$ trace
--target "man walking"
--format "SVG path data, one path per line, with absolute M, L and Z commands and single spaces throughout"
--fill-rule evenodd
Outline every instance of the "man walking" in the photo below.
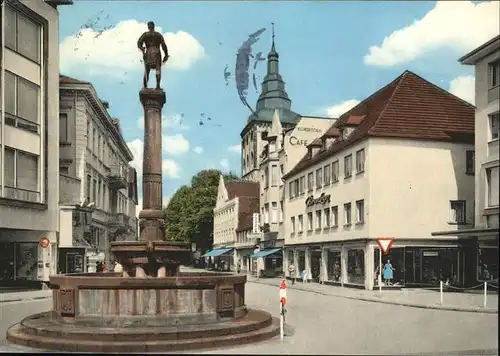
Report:
M 293 263 L 291 263 L 288 268 L 289 274 L 290 278 L 291 276 L 292 281 L 292 285 L 294 285 L 295 281 L 295 267 Z

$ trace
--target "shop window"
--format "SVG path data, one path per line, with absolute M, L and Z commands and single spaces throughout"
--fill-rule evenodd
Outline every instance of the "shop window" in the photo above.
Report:
M 458 248 L 445 248 L 439 249 L 435 249 L 422 249 L 422 268 L 421 272 L 423 284 L 438 285 L 440 281 L 450 284 L 459 284 L 458 265 Z
M 327 256 L 327 277 L 329 281 L 338 282 L 342 281 L 341 280 L 341 252 L 339 251 L 328 251 Z
M 405 285 L 405 248 L 391 248 L 388 253 L 382 255 L 382 277 L 384 280 L 383 276 L 384 266 L 389 262 L 393 268 L 393 277 L 390 282 L 394 284 L 398 284 Z M 378 274 L 380 269 L 379 267 L 380 259 L 379 261 L 380 250 L 375 248 L 374 253 L 374 281 L 375 281 L 374 285 L 378 286 Z M 407 262 L 408 262 L 411 267 L 409 267 L 407 272 L 413 274 L 413 262 L 409 257 Z
M 355 284 L 364 284 L 365 276 L 365 267 L 364 254 L 364 250 L 360 249 L 355 250 L 348 250 L 347 271 L 347 279 L 348 283 Z
M 477 277 L 478 281 L 498 281 L 498 272 L 499 268 L 498 263 L 498 246 L 485 246 L 478 249 L 478 254 Z
M 298 274 L 300 274 L 304 269 L 305 271 L 305 251 L 297 251 L 298 253 Z
M 16 246 L 16 280 L 28 280 L 32 281 L 37 280 L 38 270 L 38 243 L 17 243 Z

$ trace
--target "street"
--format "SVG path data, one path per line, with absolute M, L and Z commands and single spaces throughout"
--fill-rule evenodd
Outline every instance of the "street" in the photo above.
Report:
M 497 314 L 487 314 L 433 310 L 374 303 L 320 295 L 310 292 L 295 290 L 289 286 L 287 294 L 287 323 L 291 329 L 283 344 L 278 338 L 261 343 L 231 348 L 204 351 L 200 353 L 287 354 L 399 354 L 438 353 L 472 355 L 491 355 L 498 354 L 498 325 Z M 5 346 L 5 333 L 8 327 L 25 316 L 44 310 L 48 310 L 51 306 L 50 300 L 0 304 L 1 330 L 0 351 L 30 350 L 10 345 Z M 248 307 L 263 309 L 278 316 L 279 306 L 279 290 L 275 287 L 247 282 L 246 297 Z

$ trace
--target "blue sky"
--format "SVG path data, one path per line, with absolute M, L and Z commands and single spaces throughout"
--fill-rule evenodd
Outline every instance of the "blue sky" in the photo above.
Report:
M 163 72 L 163 87 L 167 94 L 167 103 L 164 109 L 164 196 L 167 200 L 179 186 L 188 182 L 191 176 L 203 168 L 215 168 L 240 172 L 239 135 L 250 112 L 239 102 L 233 76 L 227 86 L 223 75 L 226 64 L 231 74 L 234 70 L 237 49 L 252 33 L 261 28 L 267 28 L 253 48 L 254 53 L 262 51 L 266 56 L 271 44 L 271 22 L 275 22 L 276 46 L 280 56 L 280 71 L 284 78 L 294 111 L 304 115 L 338 115 L 408 69 L 473 103 L 473 69 L 457 63 L 459 57 L 497 34 L 499 26 L 499 3 L 461 2 L 323 2 L 305 1 L 283 2 L 203 1 L 96 1 L 76 0 L 74 5 L 60 8 L 60 38 L 61 72 L 81 80 L 91 81 L 102 99 L 111 102 L 111 115 L 120 119 L 124 137 L 137 158 L 132 164 L 141 168 L 143 130 L 139 122 L 143 112 L 137 96 L 142 84 L 142 69 L 135 43 L 149 20 L 153 20 L 165 35 L 171 58 Z M 97 15 L 101 18 L 77 38 L 83 24 Z M 248 93 L 248 101 L 253 107 L 258 95 L 251 84 Z M 265 75 L 265 62 L 261 62 L 256 69 L 257 79 Z M 201 113 L 213 118 L 200 127 Z

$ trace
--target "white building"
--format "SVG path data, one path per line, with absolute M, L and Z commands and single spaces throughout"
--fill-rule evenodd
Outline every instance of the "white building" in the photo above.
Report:
M 267 73 L 262 83 L 262 90 L 256 105 L 256 110 L 249 118 L 241 133 L 242 145 L 241 159 L 242 169 L 242 178 L 249 181 L 261 182 L 259 196 L 261 233 L 257 241 L 258 251 L 251 256 L 255 261 L 257 271 L 264 270 L 268 277 L 282 272 L 282 257 L 283 237 L 280 233 L 283 221 L 283 184 L 281 177 L 305 154 L 307 143 L 320 136 L 333 123 L 331 119 L 316 117 L 304 117 L 291 110 L 291 102 L 285 89 L 285 84 L 279 72 L 279 57 L 273 39 L 271 50 L 268 55 L 267 68 Z
M 59 147 L 58 143 L 59 129 L 57 119 L 59 112 L 59 16 L 56 5 L 71 4 L 71 1 L 55 1 L 29 0 L 19 1 L 7 0 L 1 2 L 1 61 L 0 142 L 0 251 L 0 277 L 2 285 L 17 284 L 38 284 L 42 281 L 48 281 L 49 275 L 56 272 L 58 228 L 58 205 Z M 41 239 L 47 239 L 52 244 L 43 249 L 39 244 Z
M 466 55 L 459 60 L 462 64 L 475 66 L 475 102 L 476 106 L 475 119 L 475 212 L 474 229 L 461 231 L 459 235 L 452 231 L 435 232 L 435 236 L 455 235 L 463 239 L 463 243 L 469 247 L 468 264 L 466 270 L 469 284 L 473 285 L 486 281 L 494 281 L 498 284 L 499 257 L 498 259 L 499 227 L 499 163 L 500 97 L 500 37 L 499 35 Z
M 320 138 L 308 145 L 308 152 L 284 178 L 287 186 L 284 208 L 285 218 L 285 271 L 292 261 L 296 267 L 295 279 L 302 270 L 306 270 L 310 279 L 334 284 L 358 286 L 369 289 L 373 288 L 379 257 L 379 249 L 375 239 L 387 237 L 396 239 L 388 255 L 383 258 L 384 264 L 389 258 L 394 268 L 394 281 L 406 284 L 437 284 L 440 278 L 450 279 L 455 283 L 463 283 L 462 257 L 457 237 L 436 238 L 431 236 L 431 232 L 450 228 L 456 231 L 472 225 L 474 217 L 474 185 L 473 164 L 467 158 L 473 154 L 474 107 L 411 72 L 406 72 L 347 112 Z
M 91 83 L 60 75 L 59 147 L 60 151 L 60 231 L 59 246 L 60 250 L 59 273 L 74 273 L 86 271 L 95 271 L 96 261 L 109 263 L 109 243 L 118 240 L 135 240 L 137 235 L 136 207 L 137 203 L 137 175 L 134 169 L 130 166 L 133 156 L 122 135 L 119 119 L 110 116 L 108 103 L 99 99 L 94 87 Z
M 255 242 L 248 238 L 248 230 L 252 229 L 251 217 L 253 213 L 258 212 L 258 207 L 259 183 L 255 182 L 234 180 L 226 182 L 221 174 L 218 189 L 216 205 L 214 212 L 213 249 L 204 255 L 204 257 L 212 257 L 219 267 L 222 267 L 220 261 L 224 264 L 223 268 L 229 269 L 235 269 L 239 264 L 242 271 L 247 271 L 251 266 L 248 257 L 254 250 L 255 246 Z

